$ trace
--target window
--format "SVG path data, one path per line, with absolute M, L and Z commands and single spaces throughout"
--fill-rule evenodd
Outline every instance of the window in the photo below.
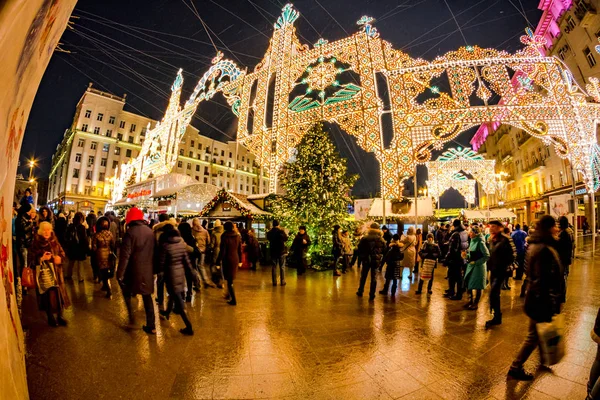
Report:
M 102 151 L 105 152 L 109 152 L 110 146 L 109 144 L 103 144 L 103 147 Z
M 85 132 L 89 131 L 88 130 L 88 124 L 82 124 L 82 126 L 81 130 Z
M 224 157 L 225 155 L 225 151 L 223 150 L 221 150 L 221 156 Z
M 77 184 L 72 184 L 71 191 L 71 193 L 78 193 L 77 186 Z
M 584 54 L 590 67 L 594 67 L 596 65 L 596 61 L 593 54 L 592 53 L 589 48 L 590 47 L 586 47 L 584 50 Z
M 178 168 L 182 168 L 182 161 L 178 161 Z
M 191 158 L 195 157 L 193 155 L 193 151 L 189 151 L 189 157 Z
M 196 175 L 195 178 L 196 181 L 199 181 L 199 176 Z
M 116 160 L 114 160 L 112 165 L 112 169 L 116 169 L 118 165 L 118 161 Z
M 107 137 L 112 137 L 112 131 L 111 129 L 107 129 L 106 134 Z
M 79 178 L 79 175 L 80 169 L 73 169 L 73 176 L 71 177 L 75 178 Z
M 122 139 L 123 141 L 123 135 L 122 133 L 118 133 L 117 135 L 117 139 L 121 141 Z
M 135 124 L 131 124 L 130 129 L 130 131 L 131 133 L 135 132 L 136 128 L 136 125 Z
M 571 15 L 569 15 L 568 17 L 567 15 L 566 24 L 568 29 L 567 30 L 569 33 L 574 27 L 575 29 L 576 24 L 575 21 Z
M 95 157 L 93 156 L 88 156 L 88 166 L 92 166 L 94 162 Z
M 125 121 L 120 121 L 119 127 L 123 129 L 125 128 Z
M 191 170 L 191 163 L 187 163 L 187 170 Z
M 134 143 L 134 138 L 133 136 L 129 136 L 128 138 L 128 142 L 130 143 Z
M 549 177 L 550 182 L 549 187 L 550 185 L 550 189 L 554 189 L 555 188 L 554 177 L 555 176 L 551 175 Z
M 120 147 L 115 147 L 115 155 L 120 155 L 121 152 L 120 149 L 121 151 Z
M 100 175 L 99 176 L 98 180 L 101 182 L 103 182 L 105 179 L 105 174 L 106 173 L 102 172 L 98 174 Z
M 126 152 L 126 157 L 130 158 L 132 156 L 132 152 L 131 149 L 127 149 Z
M 143 127 L 141 131 L 141 136 L 145 136 L 147 131 L 147 127 Z
M 194 147 L 195 143 L 194 139 L 193 141 L 192 139 L 190 144 L 192 148 Z
M 81 158 L 82 154 L 81 153 L 77 153 L 75 157 L 75 162 L 81 162 Z
M 206 165 L 204 168 L 204 175 L 209 175 L 209 169 Z
M 203 180 L 205 184 L 208 183 L 208 178 L 206 177 L 204 177 L 204 180 Z
M 245 162 L 245 158 L 246 157 L 242 156 L 242 162 Z
M 106 167 L 107 163 L 107 158 L 102 158 L 101 161 L 101 165 L 102 167 Z
M 91 187 L 89 186 L 85 186 L 84 189 L 84 195 L 90 195 L 91 193 Z
M 200 165 L 196 165 L 196 172 L 199 172 L 200 170 Z
M 89 147 L 93 150 L 95 150 L 97 147 L 97 142 L 92 141 L 91 143 L 91 147 Z
M 199 141 L 198 146 L 198 150 L 201 150 L 202 149 L 202 145 Z
M 229 158 L 232 158 L 232 152 L 229 152 Z
M 90 118 L 91 116 L 91 110 L 86 110 L 85 113 L 85 118 Z
M 241 183 L 239 189 L 241 191 L 243 190 L 243 186 Z
M 100 132 L 100 127 L 95 127 L 93 133 L 95 134 L 99 134 Z
M 83 139 L 79 139 L 78 142 L 78 147 L 84 147 L 85 144 L 85 140 Z
M 109 124 L 114 124 L 115 122 L 115 118 L 114 116 L 110 116 L 109 119 Z
M 87 170 L 86 173 L 86 178 L 87 180 L 91 180 L 92 178 L 92 172 L 91 170 Z
M 100 123 L 103 119 L 103 115 L 102 113 L 98 113 L 97 117 L 97 121 L 100 121 Z
M 182 156 L 184 155 L 184 150 L 185 149 L 181 148 L 179 150 L 179 155 Z

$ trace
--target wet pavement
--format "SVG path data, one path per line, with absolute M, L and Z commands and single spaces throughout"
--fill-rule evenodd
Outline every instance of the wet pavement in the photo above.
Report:
M 179 316 L 171 315 L 170 321 L 157 321 L 157 336 L 148 336 L 139 329 L 128 330 L 125 306 L 118 287 L 111 301 L 89 280 L 81 284 L 69 282 L 68 287 L 73 306 L 65 313 L 70 325 L 65 328 L 49 328 L 43 314 L 37 312 L 34 295 L 25 296 L 23 315 L 27 330 L 27 370 L 31 399 L 243 399 L 266 398 L 291 399 L 585 399 L 589 369 L 594 359 L 596 347 L 589 336 L 600 302 L 600 257 L 594 263 L 589 254 L 572 268 L 568 283 L 568 299 L 565 307 L 567 356 L 549 371 L 538 370 L 539 358 L 537 350 L 525 367 L 537 373 L 534 382 L 507 381 L 506 372 L 525 335 L 527 319 L 522 310 L 523 301 L 519 298 L 520 282 L 512 282 L 512 290 L 502 292 L 503 325 L 486 331 L 483 324 L 489 317 L 486 292 L 477 311 L 462 310 L 463 302 L 445 300 L 441 295 L 447 284 L 444 268 L 438 268 L 432 296 L 414 294 L 417 283 L 408 279 L 407 268 L 398 294 L 394 298 L 378 295 L 374 302 L 355 296 L 359 278 L 356 269 L 335 279 L 330 272 L 310 272 L 298 279 L 294 269 L 288 269 L 287 287 L 271 286 L 270 268 L 262 267 L 256 272 L 241 270 L 235 283 L 239 306 L 228 306 L 217 288 L 196 293 L 187 310 L 196 332 L 192 338 L 178 333 L 183 324 Z M 135 304 L 139 326 L 145 321 L 140 297 Z

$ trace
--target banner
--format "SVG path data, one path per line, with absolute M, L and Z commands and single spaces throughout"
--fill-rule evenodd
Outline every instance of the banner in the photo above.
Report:
M 550 215 L 556 218 L 570 214 L 569 211 L 569 202 L 572 197 L 570 194 L 562 194 L 564 195 L 550 196 L 549 201 Z
M 368 218 L 368 214 L 370 209 L 373 202 L 373 199 L 356 199 L 354 202 L 354 212 L 355 220 L 363 220 Z
M 28 393 L 25 366 L 25 353 L 23 333 L 14 293 L 15 279 L 12 258 L 12 204 L 18 160 L 24 132 L 34 98 L 45 70 L 76 2 L 75 0 L 5 0 L 0 3 L 0 52 L 1 56 L 0 69 L 0 399 L 28 399 Z

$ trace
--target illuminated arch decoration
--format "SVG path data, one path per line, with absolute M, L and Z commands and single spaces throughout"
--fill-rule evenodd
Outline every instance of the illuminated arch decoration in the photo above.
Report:
M 447 189 L 453 188 L 463 195 L 469 204 L 475 203 L 475 183 L 478 182 L 485 193 L 488 194 L 496 194 L 496 187 L 495 160 L 487 160 L 481 155 L 469 148 L 462 148 L 451 148 L 446 151 L 435 161 L 425 162 L 428 172 L 429 179 L 426 183 L 428 188 L 428 193 L 437 201 Z M 468 179 L 463 173 L 472 175 L 474 179 Z
M 524 48 L 514 53 L 471 46 L 462 47 L 430 61 L 412 58 L 381 38 L 371 17 L 364 16 L 358 21 L 359 31 L 351 36 L 332 42 L 322 39 L 311 47 L 298 39 L 294 25 L 300 14 L 288 3 L 274 25 L 274 33 L 263 59 L 252 71 L 242 70 L 219 54 L 214 64 L 202 78 L 181 113 L 194 110 L 199 102 L 209 99 L 217 92 L 222 92 L 238 118 L 237 140 L 254 154 L 258 163 L 269 171 L 269 191 L 276 192 L 278 172 L 309 127 L 320 121 L 334 122 L 355 138 L 362 149 L 374 153 L 380 165 L 381 194 L 385 198 L 401 198 L 402 181 L 415 173 L 416 165 L 430 161 L 432 149 L 439 150 L 463 131 L 484 124 L 503 123 L 512 125 L 540 139 L 547 145 L 553 144 L 560 157 L 569 159 L 574 169 L 583 175 L 588 191 L 593 189 L 592 157 L 596 141 L 595 130 L 600 111 L 600 88 L 596 79 L 586 88 L 596 103 L 586 101 L 587 93 L 575 84 L 571 74 L 560 60 L 542 55 L 544 39 L 528 29 L 521 38 Z M 377 91 L 376 78 L 378 72 L 386 79 L 390 95 L 390 109 L 386 111 Z M 393 134 L 390 144 L 384 145 L 381 118 L 383 113 L 391 113 Z M 188 117 L 178 114 L 173 120 L 181 128 Z M 345 82 L 340 75 L 351 72 L 357 76 L 353 81 Z M 435 82 L 445 77 L 448 85 L 439 85 Z

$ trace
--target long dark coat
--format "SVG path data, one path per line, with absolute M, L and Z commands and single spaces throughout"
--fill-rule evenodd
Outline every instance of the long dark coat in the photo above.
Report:
M 161 238 L 162 243 L 159 260 L 159 270 L 164 273 L 164 278 L 167 289 L 170 294 L 185 292 L 186 285 L 186 269 L 190 274 L 192 269 L 190 260 L 188 256 L 187 248 L 186 244 L 177 231 L 171 231 L 163 234 Z M 168 235 L 167 238 L 163 236 Z
M 114 247 L 114 240 L 112 235 L 109 230 L 105 230 L 95 233 L 92 239 L 92 251 L 99 269 L 107 269 L 111 267 L 110 263 L 109 256 L 111 252 Z
M 231 280 L 235 279 L 239 263 L 241 262 L 242 253 L 241 238 L 236 232 L 225 232 L 221 237 L 221 242 L 220 246 L 219 259 L 222 263 L 223 273 L 225 280 Z
M 154 289 L 154 280 L 153 263 L 155 239 L 152 230 L 146 225 L 144 221 L 139 220 L 130 222 L 128 229 L 123 238 L 120 253 L 117 275 L 118 279 L 122 281 L 126 290 L 131 294 L 137 294 L 148 295 L 153 293 Z
M 71 224 L 67 229 L 66 238 L 67 236 L 67 254 L 70 260 L 74 260 L 85 261 L 90 251 L 89 246 L 87 233 L 85 228 L 83 224 L 77 224 L 79 225 Z

